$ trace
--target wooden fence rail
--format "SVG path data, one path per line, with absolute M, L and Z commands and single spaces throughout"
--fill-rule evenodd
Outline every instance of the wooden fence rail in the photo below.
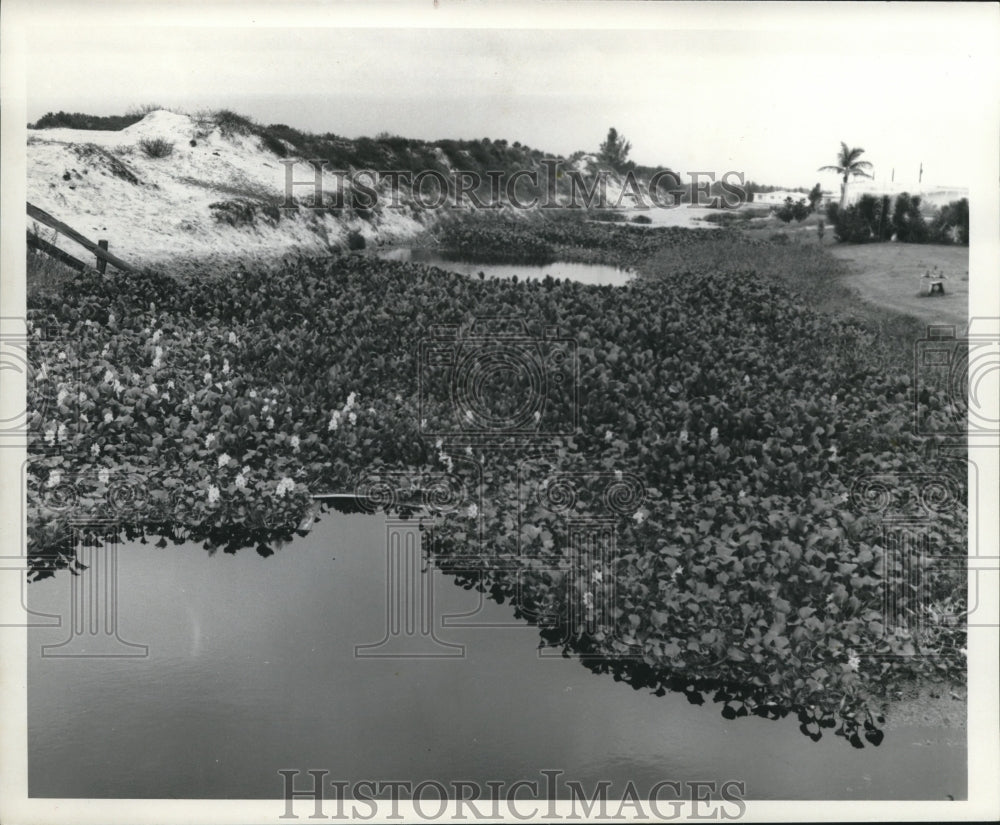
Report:
M 108 243 L 104 240 L 93 242 L 69 226 L 29 202 L 26 207 L 28 216 L 66 236 L 91 252 L 97 259 L 97 269 L 103 273 L 108 263 L 122 271 L 135 274 L 136 269 L 108 251 Z M 28 241 L 32 247 L 41 250 L 72 267 L 78 269 L 86 268 L 86 264 L 59 249 L 53 245 L 29 232 Z

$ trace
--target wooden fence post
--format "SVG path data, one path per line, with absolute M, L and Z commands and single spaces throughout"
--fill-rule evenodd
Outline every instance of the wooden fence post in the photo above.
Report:
M 97 271 L 101 274 L 105 273 L 107 265 L 107 260 L 98 256 L 97 261 Z M 109 242 L 106 240 L 98 240 L 98 247 L 106 251 L 109 249 Z

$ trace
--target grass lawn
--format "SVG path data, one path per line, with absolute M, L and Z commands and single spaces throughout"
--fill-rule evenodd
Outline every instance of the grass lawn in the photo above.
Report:
M 857 291 L 866 301 L 910 315 L 927 324 L 955 324 L 960 334 L 967 323 L 969 309 L 968 302 L 969 247 L 922 244 L 883 243 L 858 245 L 836 244 L 828 249 L 837 258 L 848 265 L 842 281 Z M 936 268 L 945 275 L 944 295 L 927 296 L 927 281 L 921 278 L 924 272 Z

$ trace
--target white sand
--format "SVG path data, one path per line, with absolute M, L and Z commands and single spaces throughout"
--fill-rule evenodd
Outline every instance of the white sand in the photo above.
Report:
M 322 253 L 335 244 L 343 245 L 349 231 L 358 230 L 369 241 L 403 242 L 423 229 L 407 210 L 383 209 L 369 222 L 357 218 L 318 214 L 308 209 L 285 212 L 275 227 L 259 217 L 254 226 L 234 228 L 215 219 L 209 204 L 241 198 L 279 204 L 284 200 L 286 169 L 275 155 L 260 145 L 258 138 L 238 135 L 224 137 L 213 124 L 167 111 L 153 111 L 141 121 L 121 131 L 52 129 L 28 130 L 27 167 L 28 200 L 92 240 L 108 239 L 111 251 L 130 264 L 168 263 L 177 258 L 275 257 L 295 250 Z M 173 152 L 165 158 L 149 158 L 139 146 L 140 140 L 158 138 L 173 143 Z M 92 260 L 88 252 L 61 236 L 56 245 L 87 262 Z M 312 168 L 299 163 L 294 170 L 296 180 L 312 180 Z M 117 161 L 139 181 L 134 184 L 111 172 Z M 294 194 L 304 203 L 311 203 L 312 187 L 295 187 Z M 333 194 L 337 189 L 332 175 L 324 176 L 324 191 Z M 47 238 L 51 231 L 40 227 Z

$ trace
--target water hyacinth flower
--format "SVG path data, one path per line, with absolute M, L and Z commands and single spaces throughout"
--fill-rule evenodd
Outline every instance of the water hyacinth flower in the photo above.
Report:
M 237 337 L 234 332 L 230 331 L 228 335 L 228 342 L 233 345 L 237 345 Z
M 124 388 L 119 379 L 115 379 L 114 383 L 113 388 L 116 394 L 121 394 Z
M 149 390 L 152 395 L 158 395 L 158 389 L 157 385 L 154 383 L 149 385 Z
M 78 396 L 78 401 L 82 404 L 88 400 L 88 396 L 86 392 L 81 390 Z
M 206 372 L 204 375 L 204 382 L 206 386 L 211 385 L 212 381 L 212 376 L 211 372 Z
M 46 487 L 50 488 L 54 487 L 61 483 L 62 477 L 60 470 L 55 470 L 50 473 L 46 483 Z
M 860 659 L 856 654 L 851 654 L 848 660 L 847 664 L 850 669 L 854 671 L 858 670 L 860 666 Z
M 474 418 L 473 413 L 471 410 L 466 410 L 465 414 L 465 418 L 467 422 L 472 422 Z
M 172 389 L 171 390 L 175 388 L 175 382 L 171 379 L 167 381 L 167 385 L 168 389 Z
M 346 402 L 345 406 L 345 410 L 349 410 L 353 408 L 356 402 L 357 396 L 356 392 L 352 391 L 349 395 Z
M 348 417 L 351 425 L 355 425 L 357 421 L 357 415 L 353 411 L 351 412 L 350 412 Z
M 47 369 L 47 365 L 43 362 L 36 376 L 35 380 L 40 381 L 47 380 L 48 376 Z
M 402 403 L 402 398 L 400 394 L 396 394 L 394 399 L 396 403 Z
M 636 523 L 641 525 L 646 519 L 648 515 L 648 511 L 643 508 L 641 508 L 633 514 L 633 518 L 636 522 Z
M 234 482 L 236 487 L 239 489 L 245 489 L 247 485 L 247 479 L 244 473 L 246 468 L 245 468 L 239 472 L 235 478 Z
M 541 415 L 540 411 L 536 410 L 533 413 L 533 417 L 536 424 L 540 423 Z
M 230 372 L 230 364 L 228 359 L 224 359 L 222 369 L 222 373 L 227 376 Z
M 218 458 L 218 468 L 222 468 L 226 466 L 230 463 L 231 459 L 227 453 L 222 453 Z
M 216 434 L 208 434 L 205 439 L 205 445 L 206 449 L 210 449 L 213 443 L 216 439 Z
M 479 511 L 478 507 L 476 503 L 473 503 L 468 506 L 467 513 L 468 517 L 474 519 L 478 517 Z
M 104 414 L 103 420 L 105 424 L 109 424 L 113 422 L 114 418 L 113 414 L 109 411 L 106 411 Z
M 268 429 L 273 429 L 275 425 L 274 417 L 269 416 L 266 420 L 266 425 Z
M 98 471 L 98 478 L 99 482 L 103 485 L 107 485 L 109 481 L 110 477 L 110 472 L 107 468 L 103 468 Z
M 687 430 L 682 430 L 679 435 L 679 439 L 681 443 L 688 443 L 688 434 Z
M 620 470 L 615 470 L 614 473 L 616 481 L 622 481 L 623 479 L 623 472 Z
M 68 394 L 68 392 L 65 388 L 61 388 L 57 394 L 57 405 L 61 405 L 64 401 Z
M 58 360 L 63 361 L 65 361 L 67 358 L 65 351 L 60 351 L 58 354 Z
M 473 455 L 473 451 L 471 445 L 467 445 L 465 448 L 465 452 L 468 456 L 472 456 Z
M 608 430 L 605 434 L 605 440 L 610 442 L 613 438 L 614 437 L 612 431 Z
M 115 381 L 115 376 L 112 370 L 108 369 L 105 373 L 103 379 L 104 383 L 110 384 Z
M 152 342 L 155 343 L 159 341 L 162 336 L 162 330 L 158 329 L 152 334 Z
M 55 440 L 56 434 L 54 428 L 48 428 L 45 433 L 44 437 L 45 441 L 49 444 L 53 444 Z
M 719 434 L 717 427 L 712 427 L 710 433 L 710 440 L 713 444 L 718 440 Z
M 283 477 L 278 483 L 276 489 L 276 494 L 278 498 L 282 498 L 289 492 L 293 491 L 295 487 L 295 482 L 291 479 L 287 477 Z
M 328 424 L 328 431 L 335 431 L 339 428 L 340 420 L 340 411 L 334 411 Z
M 67 436 L 67 429 L 65 423 L 60 423 L 58 427 L 57 433 L 57 437 L 60 442 L 65 441 Z
M 90 452 L 96 457 L 100 454 L 101 448 L 98 443 L 91 444 Z
M 257 393 L 255 390 L 251 389 L 248 394 L 251 399 L 256 399 L 257 397 Z
M 300 447 L 300 438 L 296 435 L 292 435 L 290 439 L 290 445 L 293 451 L 298 451 Z
M 219 500 L 220 496 L 220 491 L 218 487 L 214 485 L 209 485 L 207 492 L 207 499 L 209 504 L 214 504 Z

